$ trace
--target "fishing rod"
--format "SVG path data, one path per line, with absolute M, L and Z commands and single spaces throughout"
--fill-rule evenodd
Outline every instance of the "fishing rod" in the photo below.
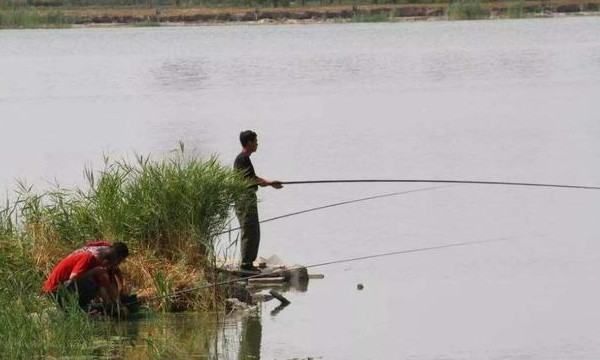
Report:
M 431 183 L 454 184 L 470 184 L 493 185 L 518 186 L 541 187 L 576 189 L 600 190 L 600 187 L 593 186 L 571 185 L 552 184 L 517 182 L 491 181 L 467 180 L 451 180 L 429 179 L 333 179 L 331 180 L 313 180 L 287 181 L 279 182 L 283 185 L 310 184 L 324 184 L 347 183 Z M 288 217 L 310 212 L 338 206 L 380 198 L 395 196 L 409 193 L 437 189 L 443 187 L 430 187 L 426 188 L 378 195 L 335 203 L 308 209 L 290 213 L 262 220 L 258 223 L 264 223 Z M 240 230 L 239 226 L 216 234 L 217 236 Z
M 448 186 L 433 186 L 429 187 L 416 189 L 398 192 L 387 193 L 366 197 L 356 199 L 333 203 L 316 207 L 298 211 L 293 212 L 269 218 L 260 221 L 259 223 L 264 223 L 289 217 L 306 213 L 325 209 L 354 203 L 383 198 L 407 194 L 412 193 L 440 189 Z M 240 227 L 235 227 L 221 232 L 216 234 L 216 236 L 226 234 L 230 232 L 240 230 Z
M 448 248 L 482 244 L 509 240 L 509 238 L 497 238 L 491 239 L 454 243 L 420 248 L 409 249 L 349 258 L 334 260 L 303 266 L 298 266 L 285 269 L 276 270 L 271 272 L 267 275 L 275 275 L 283 273 L 287 271 L 295 270 L 304 268 L 308 269 L 336 264 L 351 262 L 390 256 L 437 250 Z M 260 277 L 267 274 L 259 273 L 254 275 L 244 276 L 233 279 L 222 281 L 181 290 L 166 294 L 156 296 L 143 300 L 147 302 L 178 296 L 187 293 L 213 287 L 225 285 Z M 142 300 L 137 300 L 125 305 L 130 305 L 142 302 Z
M 418 179 L 334 179 L 330 180 L 313 180 L 287 181 L 279 182 L 283 185 L 310 184 L 325 184 L 348 183 L 431 183 L 454 184 L 469 184 L 492 185 L 518 186 L 539 187 L 596 190 L 600 190 L 600 186 L 567 185 L 557 184 L 493 181 L 465 180 Z M 364 201 L 422 191 L 437 189 L 443 187 L 430 187 L 426 188 L 378 195 L 330 204 L 277 216 L 260 221 L 260 223 L 264 223 L 292 216 L 333 207 Z M 216 234 L 217 236 L 240 230 L 239 226 Z
M 433 183 L 456 184 L 469 184 L 492 185 L 521 186 L 536 187 L 564 188 L 571 189 L 600 190 L 600 186 L 569 185 L 540 183 L 518 182 L 496 181 L 466 180 L 453 180 L 431 179 L 333 179 L 329 180 L 312 180 L 290 181 L 285 181 L 279 182 L 283 185 L 308 184 L 326 184 L 349 183 Z

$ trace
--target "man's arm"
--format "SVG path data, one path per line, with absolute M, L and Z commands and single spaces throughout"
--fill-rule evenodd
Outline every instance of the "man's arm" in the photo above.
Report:
M 271 186 L 276 189 L 281 189 L 283 186 L 280 181 L 274 180 L 270 180 L 266 179 L 256 176 L 256 179 L 257 185 L 264 187 L 267 186 Z
M 95 266 L 90 269 L 92 265 L 93 258 L 90 254 L 90 256 L 80 258 L 75 265 L 74 265 L 68 280 L 65 283 L 66 287 L 75 280 L 80 279 L 86 279 L 90 277 L 95 276 L 101 272 L 106 271 L 104 267 L 99 266 Z
M 64 284 L 68 287 L 74 280 L 93 278 L 98 282 L 99 288 L 99 294 L 106 304 L 114 304 L 119 302 L 119 290 L 117 285 L 111 282 L 110 275 L 105 267 L 97 266 L 87 271 L 77 273 L 76 271 L 72 272 L 69 279 Z
M 120 299 L 118 286 L 112 279 L 110 274 L 106 271 L 98 275 L 97 277 L 99 284 L 99 292 L 105 304 L 118 304 Z
M 249 156 L 238 156 L 234 162 L 234 169 L 240 172 L 245 176 L 250 179 L 254 179 L 255 184 L 262 187 L 267 186 L 271 186 L 277 189 L 279 189 L 283 187 L 280 181 L 274 181 L 259 177 L 255 174 L 254 168 Z

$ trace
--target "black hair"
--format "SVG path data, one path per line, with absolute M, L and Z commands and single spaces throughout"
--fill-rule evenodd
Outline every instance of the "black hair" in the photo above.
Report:
M 124 259 L 129 255 L 129 251 L 127 246 L 125 243 L 121 242 L 114 242 L 111 247 L 113 251 L 115 256 L 119 258 Z
M 241 132 L 239 137 L 241 145 L 244 147 L 250 142 L 256 140 L 257 136 L 257 135 L 254 131 L 250 130 L 246 130 Z

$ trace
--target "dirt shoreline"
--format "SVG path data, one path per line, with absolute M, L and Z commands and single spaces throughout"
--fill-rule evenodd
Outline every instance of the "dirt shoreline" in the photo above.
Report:
M 449 4 L 432 3 L 428 4 L 344 5 L 273 8 L 218 8 L 196 7 L 187 8 L 177 7 L 88 7 L 66 8 L 62 7 L 44 8 L 34 8 L 41 15 L 59 11 L 74 27 L 113 26 L 143 25 L 148 26 L 173 26 L 223 24 L 294 24 L 340 22 L 368 22 L 434 20 L 444 20 L 449 18 Z M 516 17 L 509 12 L 518 4 L 520 7 L 519 17 L 552 17 L 568 15 L 600 15 L 600 0 L 563 0 L 551 2 L 547 0 L 518 2 L 499 1 L 481 2 L 478 19 L 491 19 Z

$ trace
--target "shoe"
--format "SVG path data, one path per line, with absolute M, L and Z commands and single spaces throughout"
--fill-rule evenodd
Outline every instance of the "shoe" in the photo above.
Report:
M 260 273 L 261 271 L 260 269 L 250 264 L 242 264 L 240 268 L 240 270 L 247 272 Z

